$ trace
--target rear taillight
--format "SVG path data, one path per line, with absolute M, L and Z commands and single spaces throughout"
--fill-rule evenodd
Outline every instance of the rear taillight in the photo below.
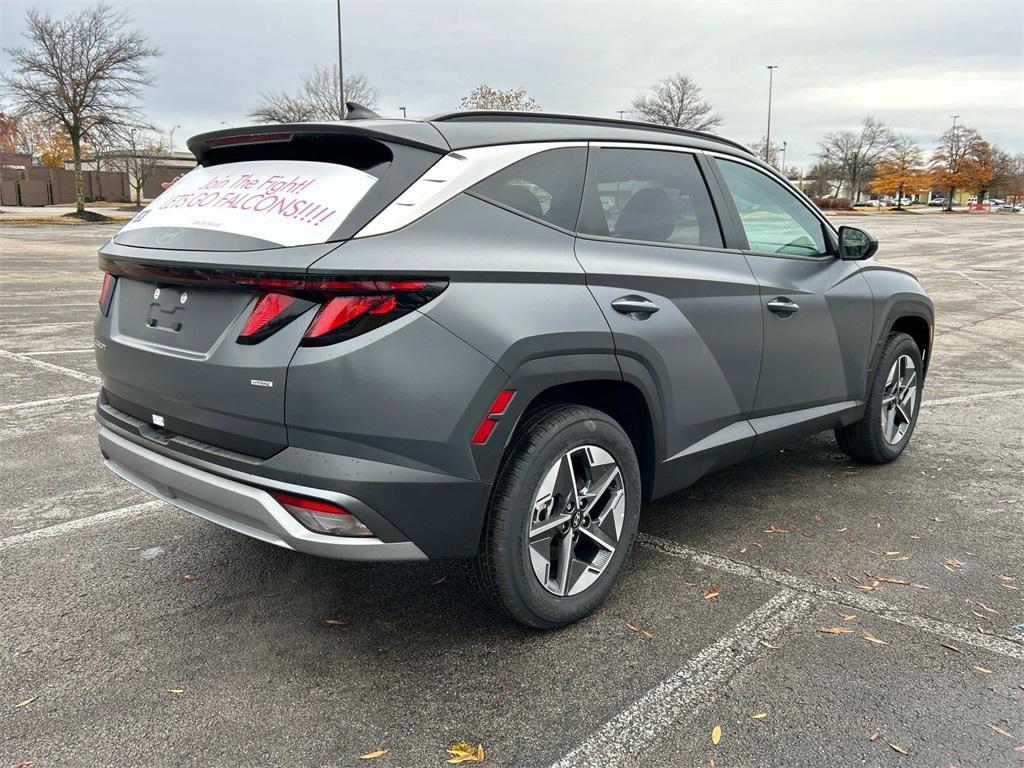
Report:
M 403 280 L 347 281 L 330 278 L 321 280 L 325 294 L 335 294 L 323 303 L 301 342 L 305 346 L 321 346 L 349 339 L 393 321 L 424 305 L 442 292 L 447 285 L 447 281 Z
M 236 341 L 242 344 L 255 344 L 269 336 L 314 305 L 312 302 L 290 295 L 278 293 L 267 293 L 259 297 Z
M 107 314 L 110 304 L 116 279 L 111 273 L 104 273 L 103 281 L 98 301 L 100 311 L 103 315 Z
M 370 537 L 374 535 L 372 531 L 342 506 L 322 500 L 275 491 L 270 491 L 271 496 L 288 512 L 304 526 L 314 532 L 328 535 L 354 537 Z

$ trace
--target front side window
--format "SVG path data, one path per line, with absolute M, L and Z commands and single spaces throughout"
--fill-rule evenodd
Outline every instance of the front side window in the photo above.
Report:
M 711 247 L 722 247 L 722 237 L 706 185 L 694 156 L 688 153 L 656 150 L 600 148 L 592 150 L 578 230 L 583 234 L 657 243 Z
M 790 192 L 783 186 L 765 174 L 745 164 L 718 159 L 717 162 L 735 204 L 751 250 L 769 253 L 809 256 L 819 256 L 828 252 L 821 221 Z
M 564 229 L 573 229 L 578 215 L 586 161 L 586 147 L 568 147 L 544 151 L 514 163 L 474 186 L 470 192 L 490 201 Z

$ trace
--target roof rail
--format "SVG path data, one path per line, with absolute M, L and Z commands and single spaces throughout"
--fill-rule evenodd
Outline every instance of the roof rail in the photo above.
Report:
M 694 137 L 724 144 L 752 155 L 752 151 L 744 145 L 711 133 L 647 122 L 556 113 L 491 110 L 473 110 L 448 112 L 424 118 L 424 122 L 441 122 L 458 120 L 462 118 L 492 118 L 497 121 L 504 120 L 521 121 L 566 122 L 595 125 L 630 128 L 672 133 Z

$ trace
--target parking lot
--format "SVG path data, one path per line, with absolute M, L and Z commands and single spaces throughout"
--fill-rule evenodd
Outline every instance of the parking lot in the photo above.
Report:
M 0 225 L 0 576 L 0 766 L 351 766 L 373 750 L 390 750 L 373 764 L 411 767 L 443 764 L 452 742 L 483 743 L 487 765 L 502 766 L 987 766 L 1024 764 L 1024 216 L 878 214 L 840 220 L 870 229 L 882 242 L 879 259 L 915 271 L 937 304 L 935 352 L 914 440 L 900 461 L 881 467 L 852 465 L 826 433 L 702 480 L 690 489 L 645 507 L 630 567 L 603 610 L 576 626 L 550 634 L 526 631 L 489 612 L 471 592 L 455 563 L 375 565 L 333 562 L 284 551 L 216 527 L 147 497 L 103 469 L 94 434 L 93 399 L 100 382 L 93 363 L 91 325 L 100 283 L 95 252 L 116 226 Z

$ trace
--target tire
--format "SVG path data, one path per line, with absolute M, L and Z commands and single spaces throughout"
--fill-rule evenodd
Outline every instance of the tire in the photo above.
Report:
M 605 600 L 623 568 L 635 538 L 640 510 L 641 484 L 639 466 L 632 443 L 620 425 L 605 413 L 588 407 L 561 404 L 541 411 L 528 418 L 517 430 L 495 482 L 479 553 L 470 565 L 471 580 L 488 602 L 519 622 L 532 628 L 551 629 L 569 625 L 589 615 Z
M 888 337 L 872 380 L 864 415 L 859 421 L 836 430 L 835 435 L 839 448 L 851 458 L 865 463 L 880 464 L 891 462 L 901 454 L 910 441 L 919 413 L 921 398 L 923 368 L 921 354 L 916 342 L 907 334 L 896 332 Z M 894 392 L 892 375 L 898 360 L 905 366 L 895 373 L 900 382 L 896 389 L 907 394 L 897 397 L 904 405 L 896 411 L 893 425 L 883 424 L 883 410 L 887 417 L 894 412 L 890 404 Z M 913 384 L 904 388 L 903 383 L 909 381 L 907 359 L 913 367 Z M 912 396 L 913 401 L 907 409 L 907 401 Z

